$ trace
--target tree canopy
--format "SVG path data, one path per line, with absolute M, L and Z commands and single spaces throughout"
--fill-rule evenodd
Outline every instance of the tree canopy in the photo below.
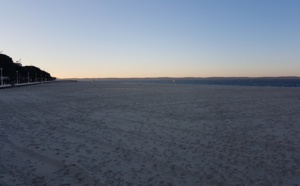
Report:
M 31 82 L 50 81 L 54 80 L 57 78 L 51 76 L 49 72 L 44 71 L 37 67 L 33 66 L 25 66 L 23 67 L 21 63 L 17 62 L 13 62 L 12 58 L 4 54 L 0 54 L 0 67 L 2 70 L 2 76 L 4 80 L 5 83 L 18 83 Z

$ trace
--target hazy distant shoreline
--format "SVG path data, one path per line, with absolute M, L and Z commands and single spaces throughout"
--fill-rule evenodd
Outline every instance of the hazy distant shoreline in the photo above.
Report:
M 109 80 L 150 80 L 172 80 L 189 79 L 200 79 L 198 80 L 207 79 L 289 79 L 291 78 L 296 79 L 300 79 L 300 77 L 296 76 L 277 76 L 279 77 L 273 76 L 269 77 L 267 76 L 263 76 L 261 77 L 140 77 L 120 78 L 115 77 L 101 78 L 62 78 L 57 80 L 60 81 L 70 80 L 87 81 L 91 81 L 96 80 L 94 81 Z
M 287 76 L 285 77 L 219 77 L 197 78 L 188 78 L 190 77 L 182 78 L 163 77 L 157 78 L 95 78 L 73 79 L 63 79 L 70 81 L 70 80 L 75 81 L 89 81 L 96 82 L 94 81 L 113 82 L 117 82 L 140 83 L 150 83 L 169 84 L 173 84 L 208 85 L 220 85 L 243 86 L 264 86 L 287 87 L 300 87 L 300 77 Z

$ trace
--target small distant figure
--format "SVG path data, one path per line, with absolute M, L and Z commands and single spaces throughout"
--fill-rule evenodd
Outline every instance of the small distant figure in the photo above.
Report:
M 176 84 L 176 80 L 173 80 L 173 84 Z

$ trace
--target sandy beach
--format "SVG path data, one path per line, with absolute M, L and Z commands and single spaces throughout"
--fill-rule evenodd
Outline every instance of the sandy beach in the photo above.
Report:
M 184 85 L 169 84 L 171 85 L 115 82 L 65 82 L 45 84 L 0 90 L 0 185 L 148 185 L 264 185 L 300 185 L 300 88 L 260 87 Z

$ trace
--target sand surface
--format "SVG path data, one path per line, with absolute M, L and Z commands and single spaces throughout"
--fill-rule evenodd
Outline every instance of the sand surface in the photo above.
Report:
M 0 90 L 0 185 L 291 185 L 300 184 L 300 88 L 252 87 L 185 85 L 136 84 L 132 83 L 89 82 L 66 83 L 47 84 Z

